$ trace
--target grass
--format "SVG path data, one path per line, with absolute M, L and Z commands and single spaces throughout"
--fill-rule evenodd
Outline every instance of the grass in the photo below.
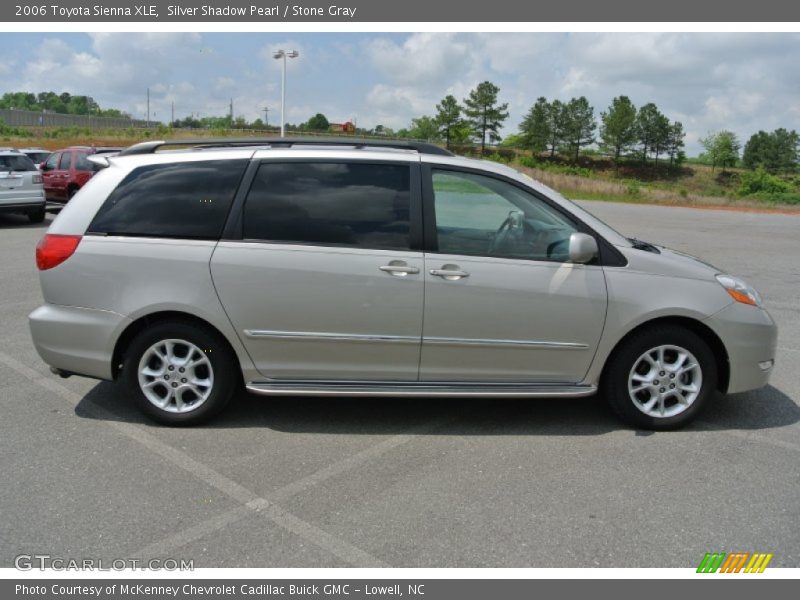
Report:
M 511 162 L 512 166 L 560 192 L 570 199 L 601 200 L 634 203 L 717 207 L 782 209 L 786 212 L 797 212 L 800 204 L 800 189 L 783 194 L 751 194 L 744 196 L 739 195 L 742 178 L 746 172 L 742 169 L 728 169 L 724 172 L 701 164 L 671 168 L 663 164 L 656 168 L 653 164 L 645 166 L 633 161 L 623 163 L 616 169 L 613 162 L 603 157 L 582 157 L 578 165 L 566 164 L 559 160 L 534 159 L 529 156 L 519 156 Z M 789 185 L 797 185 L 789 179 Z

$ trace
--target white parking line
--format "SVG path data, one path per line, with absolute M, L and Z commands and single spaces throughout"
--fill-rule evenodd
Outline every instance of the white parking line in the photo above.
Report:
M 281 502 L 303 491 L 357 467 L 386 453 L 410 441 L 416 437 L 436 429 L 449 422 L 453 421 L 455 417 L 447 417 L 427 422 L 417 427 L 411 428 L 407 433 L 396 435 L 284 486 L 268 494 L 266 498 L 250 502 L 248 506 L 256 510 L 260 510 L 259 502 L 273 503 Z M 195 541 L 246 517 L 249 513 L 240 506 L 200 523 L 189 527 L 148 546 L 135 553 L 135 556 L 145 558 L 166 555 L 191 542 Z
M 218 490 L 246 507 L 252 512 L 266 516 L 270 521 L 327 551 L 351 565 L 361 567 L 378 567 L 387 565 L 375 557 L 343 540 L 339 539 L 262 498 L 250 490 L 160 440 L 136 425 L 119 421 L 117 416 L 103 408 L 91 403 L 86 410 L 124 435 Z M 4 352 L 0 352 L 0 362 L 34 383 L 56 394 L 74 407 L 82 400 L 82 396 L 52 379 L 46 377 Z M 228 524 L 223 515 L 221 527 Z

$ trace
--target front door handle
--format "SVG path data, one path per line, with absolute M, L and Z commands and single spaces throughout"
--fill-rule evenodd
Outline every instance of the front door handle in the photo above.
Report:
M 415 274 L 419 273 L 419 268 L 410 266 L 404 261 L 392 261 L 387 265 L 379 266 L 379 270 L 389 273 L 391 275 L 398 277 L 404 277 L 410 274 Z
M 448 264 L 444 264 L 441 269 L 431 269 L 429 272 L 431 275 L 441 277 L 446 280 L 451 281 L 455 281 L 469 276 L 468 272 L 459 269 L 458 265 Z

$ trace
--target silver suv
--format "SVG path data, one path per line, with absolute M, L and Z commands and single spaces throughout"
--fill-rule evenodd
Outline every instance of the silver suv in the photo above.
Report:
M 21 152 L 11 149 L 0 149 L 0 213 L 15 213 L 27 215 L 31 222 L 39 223 L 44 222 L 46 202 L 43 186 L 42 176 L 30 158 Z
M 602 392 L 620 418 L 637 427 L 668 429 L 688 423 L 717 392 L 739 392 L 765 386 L 774 362 L 777 331 L 757 292 L 744 282 L 692 257 L 625 237 L 552 190 L 503 165 L 457 157 L 429 144 L 251 139 L 195 142 L 191 149 L 168 150 L 186 142 L 145 142 L 110 158 L 93 158 L 106 165 L 59 214 L 36 250 L 45 304 L 29 315 L 35 347 L 55 373 L 119 381 L 142 410 L 157 421 L 174 425 L 199 423 L 221 410 L 238 387 L 263 395 L 577 397 Z

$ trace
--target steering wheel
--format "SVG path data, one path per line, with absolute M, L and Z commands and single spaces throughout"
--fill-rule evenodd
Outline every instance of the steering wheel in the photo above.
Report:
M 490 243 L 488 250 L 489 254 L 494 254 L 498 249 L 502 248 L 520 232 L 524 229 L 524 213 L 516 210 L 511 210 L 506 218 L 501 224 Z

